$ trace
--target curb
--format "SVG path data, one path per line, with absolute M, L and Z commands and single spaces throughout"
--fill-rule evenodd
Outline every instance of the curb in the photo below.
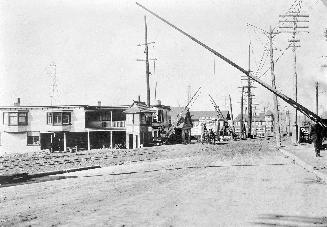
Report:
M 306 163 L 299 158 L 295 155 L 285 150 L 280 148 L 279 151 L 281 151 L 284 155 L 286 158 L 291 159 L 293 163 L 298 165 L 310 172 L 316 175 L 319 179 L 325 183 L 327 183 L 327 175 L 316 170 L 315 170 L 313 166 Z
M 101 168 L 101 166 L 88 166 L 90 167 L 85 167 L 77 168 L 62 170 L 52 171 L 39 173 L 33 174 L 23 173 L 7 175 L 0 175 L 0 185 L 10 184 L 11 183 L 16 182 L 27 181 L 33 178 L 38 178 L 51 175 L 54 175 L 67 173 L 80 171 L 92 169 Z

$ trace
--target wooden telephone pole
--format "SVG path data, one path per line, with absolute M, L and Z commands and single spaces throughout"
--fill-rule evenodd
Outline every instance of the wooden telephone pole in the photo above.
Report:
M 241 95 L 241 113 L 240 128 L 241 138 L 245 137 L 244 136 L 244 119 L 243 117 L 244 107 L 243 100 L 244 102 L 243 98 L 244 99 L 243 95 L 244 91 L 244 86 L 242 86 Z
M 252 105 L 252 101 L 251 84 L 251 80 L 249 76 L 247 79 L 248 84 L 247 85 L 248 105 L 248 133 L 247 137 L 250 138 L 252 137 Z M 249 73 L 251 73 L 251 42 L 249 45 L 248 61 L 249 59 Z
M 150 107 L 150 85 L 149 78 L 150 74 L 149 67 L 148 48 L 147 35 L 147 29 L 146 16 L 144 16 L 145 28 L 145 53 L 146 57 L 145 61 L 146 65 L 146 77 L 147 93 L 147 106 Z
M 231 114 L 232 128 L 233 133 L 235 133 L 234 119 L 233 114 L 232 105 L 231 96 L 229 93 L 229 98 L 230 110 Z
M 308 21 L 309 15 L 305 14 L 301 14 L 299 8 L 298 10 L 294 10 L 282 15 L 280 15 L 280 20 L 278 21 L 282 24 L 278 27 L 281 29 L 281 32 L 290 33 L 292 34 L 292 39 L 288 40 L 293 49 L 294 65 L 293 63 L 294 71 L 294 90 L 295 102 L 298 102 L 298 88 L 297 61 L 296 48 L 301 47 L 299 46 L 300 40 L 296 38 L 297 33 L 305 32 L 309 33 L 306 29 L 310 28 L 304 24 L 310 22 Z M 293 143 L 297 145 L 299 137 L 298 126 L 298 108 L 295 108 L 295 111 L 294 116 L 295 114 L 293 129 Z
M 252 110 L 253 110 L 252 105 L 253 96 L 255 96 L 252 93 L 252 88 L 255 88 L 252 84 L 251 78 L 246 76 L 241 76 L 241 80 L 244 81 L 246 81 L 247 85 L 245 86 L 243 86 L 247 95 L 247 117 L 247 123 L 248 121 L 247 128 L 247 137 L 250 138 L 252 137 L 252 115 L 253 117 Z M 248 51 L 248 68 L 249 75 L 251 72 L 251 44 L 249 44 Z
M 276 139 L 276 143 L 277 147 L 280 147 L 281 145 L 280 126 L 279 115 L 278 102 L 277 95 L 273 95 L 274 105 L 274 128 Z M 271 74 L 272 86 L 275 90 L 276 89 L 276 85 L 275 80 L 276 82 L 275 76 L 274 69 L 273 42 L 274 32 L 270 25 L 269 35 L 270 49 L 270 56 Z
M 147 27 L 146 16 L 144 16 L 145 30 L 145 43 L 143 44 L 139 44 L 136 46 L 140 46 L 144 45 L 145 47 L 144 54 L 145 52 L 145 59 L 137 59 L 137 61 L 143 61 L 145 62 L 146 70 L 146 81 L 147 99 L 147 106 L 150 107 L 150 75 L 151 73 L 149 67 L 149 62 L 150 60 L 154 61 L 158 60 L 156 58 L 152 59 L 149 59 L 149 55 L 148 44 L 156 43 L 154 42 L 148 42 L 147 35 Z

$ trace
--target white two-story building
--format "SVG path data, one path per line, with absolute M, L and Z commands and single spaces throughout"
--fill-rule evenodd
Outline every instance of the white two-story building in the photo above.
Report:
M 59 150 L 60 151 L 71 149 L 89 149 L 120 146 L 124 148 L 126 139 L 125 116 L 124 112 L 129 106 L 104 106 L 72 105 L 50 106 L 23 106 L 18 102 L 13 106 L 4 106 L 0 107 L 0 114 L 1 118 L 0 127 L 0 154 L 7 153 L 15 153 L 32 152 L 47 149 L 51 151 Z

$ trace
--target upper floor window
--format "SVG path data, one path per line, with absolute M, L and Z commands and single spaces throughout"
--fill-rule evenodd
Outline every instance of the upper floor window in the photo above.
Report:
M 47 113 L 47 124 L 54 125 L 67 125 L 71 124 L 71 113 L 69 112 L 53 112 L 51 113 Z
M 109 112 L 101 112 L 99 116 L 99 120 L 102 121 L 110 121 L 111 119 L 111 113 Z
M 28 119 L 27 112 L 9 112 L 8 115 L 8 125 L 12 126 L 23 125 L 27 125 L 28 123 Z

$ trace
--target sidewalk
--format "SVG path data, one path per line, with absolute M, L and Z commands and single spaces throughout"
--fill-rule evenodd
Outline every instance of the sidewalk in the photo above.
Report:
M 313 144 L 300 144 L 296 146 L 287 143 L 279 150 L 285 155 L 292 159 L 295 163 L 312 172 L 318 176 L 320 178 L 327 183 L 327 150 L 320 150 L 322 151 L 320 153 L 322 157 L 317 157 L 316 158 L 314 149 Z

